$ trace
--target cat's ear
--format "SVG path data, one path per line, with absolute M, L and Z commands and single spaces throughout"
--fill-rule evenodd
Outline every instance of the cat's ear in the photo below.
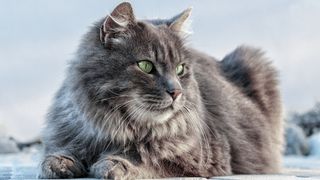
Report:
M 101 42 L 106 43 L 112 34 L 117 34 L 123 32 L 127 30 L 129 25 L 135 23 L 135 17 L 132 8 L 131 4 L 128 2 L 124 2 L 120 4 L 112 11 L 112 13 L 106 17 L 100 29 L 100 38 Z
M 190 32 L 190 28 L 191 22 L 190 18 L 192 10 L 192 7 L 189 8 L 185 10 L 181 13 L 175 16 L 169 20 L 168 25 L 170 29 L 179 33 L 185 33 L 189 34 Z

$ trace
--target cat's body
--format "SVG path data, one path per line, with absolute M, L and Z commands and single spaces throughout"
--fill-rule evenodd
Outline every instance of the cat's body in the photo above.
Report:
M 189 14 L 189 10 L 168 21 L 135 21 L 130 4 L 122 2 L 111 15 L 130 22 L 124 25 L 110 17 L 96 24 L 85 37 L 74 60 L 70 66 L 66 80 L 57 95 L 49 114 L 46 128 L 44 132 L 45 156 L 41 164 L 40 178 L 79 177 L 89 175 L 100 178 L 152 178 L 186 176 L 198 176 L 207 177 L 237 173 L 274 173 L 279 171 L 280 165 L 282 140 L 281 107 L 275 71 L 259 50 L 246 47 L 240 47 L 220 62 L 211 57 L 184 46 L 178 32 L 181 24 Z M 153 62 L 154 69 L 148 73 L 140 71 L 135 63 L 143 58 Z M 183 63 L 184 72 L 175 74 L 171 70 L 176 70 L 176 66 Z

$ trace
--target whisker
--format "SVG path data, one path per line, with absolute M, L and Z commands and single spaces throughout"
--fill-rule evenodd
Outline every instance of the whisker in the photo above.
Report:
M 210 147 L 208 137 L 206 133 L 205 132 L 203 125 L 205 123 L 201 123 L 201 119 L 197 112 L 198 111 L 191 111 L 192 107 L 191 110 L 189 107 L 185 106 L 184 107 L 187 111 L 187 115 L 188 113 L 191 118 L 191 119 L 195 124 L 198 129 L 199 131 L 200 129 L 200 139 L 201 137 L 200 143 L 200 147 L 201 153 L 200 158 L 201 164 L 203 164 L 202 161 L 204 160 L 206 162 L 205 164 L 206 166 L 207 162 L 209 154 L 203 159 L 203 154 L 205 154 L 203 148 L 205 148 L 208 150 L 210 149 Z M 206 146 L 202 147 L 202 141 L 204 141 L 205 145 Z M 195 118 L 193 114 L 197 115 L 196 116 Z M 192 112 L 194 113 L 191 113 Z

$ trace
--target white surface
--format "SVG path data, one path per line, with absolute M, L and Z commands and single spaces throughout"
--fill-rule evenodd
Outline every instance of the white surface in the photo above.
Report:
M 214 177 L 211 179 L 232 180 L 247 180 L 245 179 L 254 180 L 281 180 L 308 179 L 320 179 L 320 158 L 310 158 L 296 157 L 293 156 L 289 157 L 285 157 L 283 165 L 287 167 L 283 173 L 285 175 L 240 175 L 220 177 Z M 16 179 L 33 179 L 36 177 L 38 164 L 40 155 L 39 148 L 30 148 L 20 153 L 8 154 L 0 154 L 0 179 L 9 179 L 7 178 Z M 205 179 L 203 178 L 170 178 L 173 179 L 183 179 L 192 180 Z

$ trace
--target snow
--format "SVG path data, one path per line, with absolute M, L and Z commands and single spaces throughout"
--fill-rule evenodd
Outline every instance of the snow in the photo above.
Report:
M 1 136 L 0 134 L 0 154 L 7 153 L 15 153 L 19 152 L 18 146 L 17 146 L 16 142 L 9 138 L 10 137 Z
M 23 151 L 16 153 L 12 153 L 0 154 L 0 166 L 4 167 L 5 166 L 37 166 L 40 159 L 41 149 L 40 151 L 41 147 L 39 146 L 32 146 L 34 147 L 24 149 Z
M 309 156 L 318 157 L 320 160 L 320 133 L 319 133 L 312 135 L 309 139 L 308 141 L 310 150 L 309 154 L 310 152 Z M 320 166 L 320 165 L 318 166 L 319 168 Z
M 306 180 L 313 179 L 320 179 L 320 158 L 319 154 L 320 140 L 320 134 L 316 134 L 310 138 L 309 143 L 313 145 L 311 145 L 311 150 L 312 154 L 308 156 L 285 156 L 283 163 L 284 171 L 280 174 L 258 175 L 238 175 L 219 177 L 214 177 L 210 179 L 233 180 L 240 180 L 245 179 L 260 180 L 266 179 L 270 180 L 277 179 L 302 179 Z M 38 170 L 38 165 L 41 155 L 42 147 L 39 145 L 35 145 L 29 148 L 25 148 L 23 151 L 16 153 L 12 153 L 0 154 L 0 179 L 36 179 Z M 175 180 L 178 179 L 189 179 L 187 180 L 196 179 L 205 179 L 203 178 L 170 178 Z
M 299 169 L 311 169 L 320 170 L 320 158 L 308 156 L 307 157 L 303 156 L 285 156 L 284 159 L 283 163 L 284 167 L 288 168 Z
M 260 180 L 266 179 L 270 180 L 277 179 L 307 179 L 320 179 L 320 157 L 312 156 L 307 157 L 303 156 L 285 156 L 283 164 L 285 168 L 282 174 L 258 175 L 239 175 L 220 177 L 214 177 L 211 179 L 232 180 L 238 180 L 245 179 Z M 0 154 L 0 179 L 33 179 L 37 177 L 38 168 L 38 164 L 41 156 L 41 146 L 33 146 L 22 151 L 18 153 L 4 154 Z M 173 179 L 189 179 L 187 180 L 196 179 L 205 179 L 203 178 L 170 178 Z
M 290 123 L 286 124 L 286 129 L 285 134 L 286 142 L 285 155 L 307 155 L 309 152 L 309 146 L 306 135 L 305 136 L 304 132 L 301 127 L 293 123 Z
M 40 157 L 40 152 L 39 154 L 41 147 L 39 146 L 32 146 L 34 147 L 24 149 L 23 151 L 16 153 L 12 153 L 0 154 L 0 179 L 36 179 L 38 170 L 38 164 Z

